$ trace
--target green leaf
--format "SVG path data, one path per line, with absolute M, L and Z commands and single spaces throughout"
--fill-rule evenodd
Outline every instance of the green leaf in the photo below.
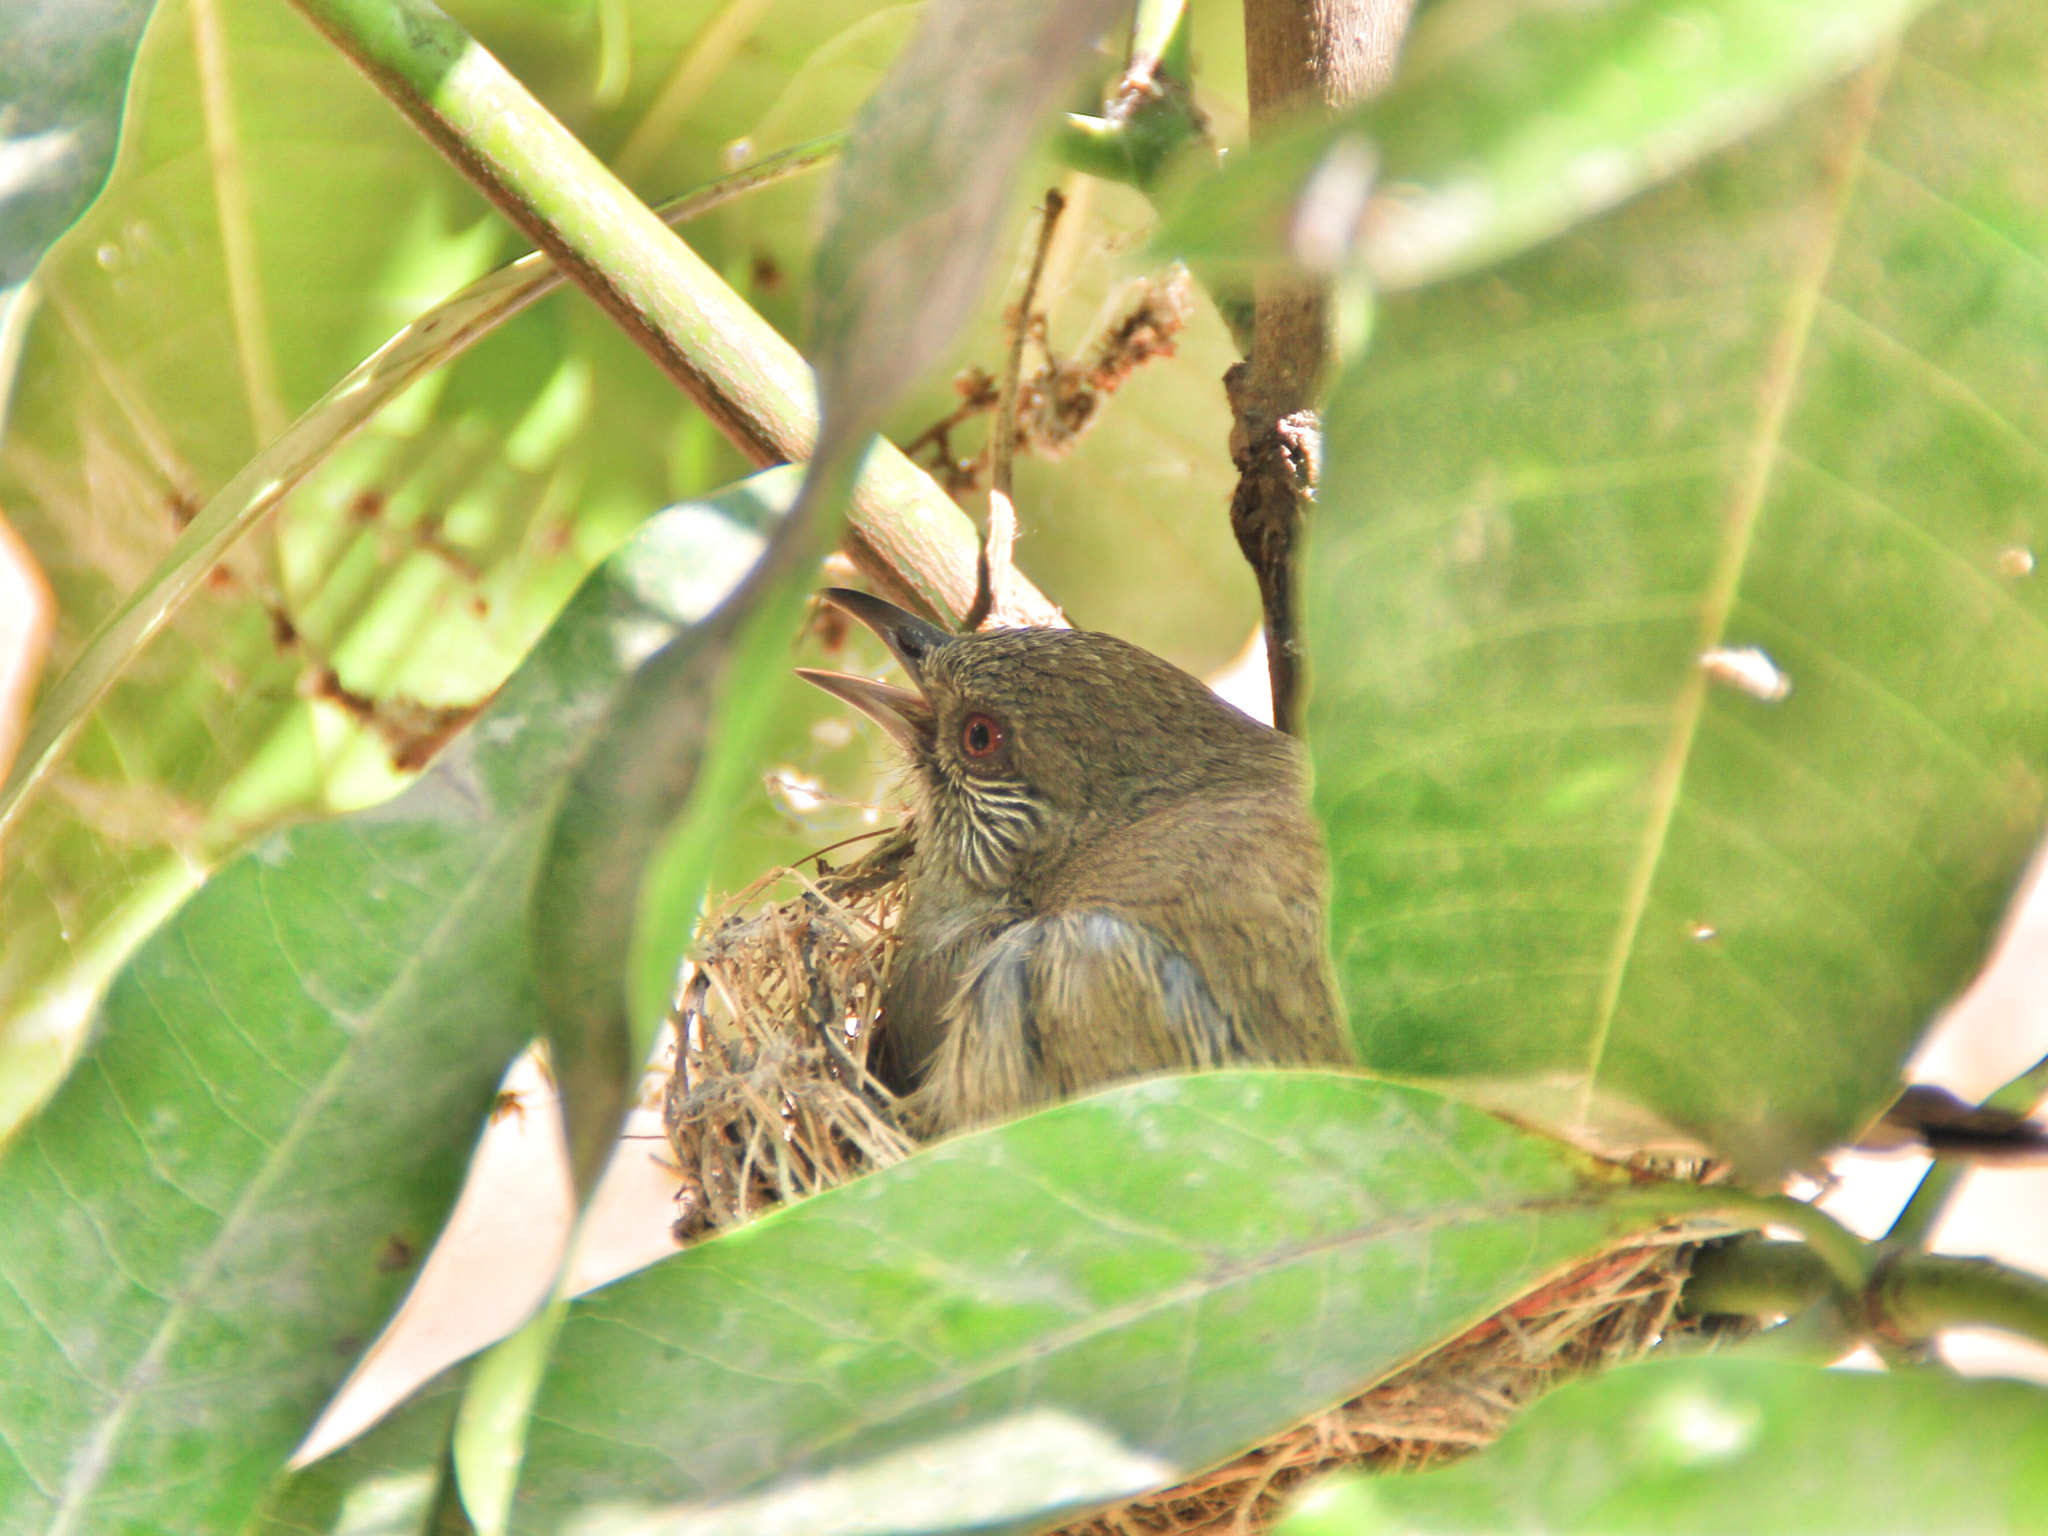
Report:
M 677 410 L 669 386 L 603 323 L 544 305 L 390 407 L 278 508 L 267 533 L 213 571 L 205 592 L 141 655 L 93 718 L 78 749 L 10 827 L 0 901 L 0 1126 L 12 1125 L 60 1071 L 96 994 L 134 943 L 212 864 L 283 821 L 387 799 L 444 731 L 499 684 L 599 555 L 669 495 L 658 426 Z M 429 303 L 484 270 L 503 247 L 496 219 L 295 16 L 248 0 L 191 9 L 175 0 L 157 9 L 139 53 L 121 154 L 106 193 L 38 268 L 0 455 L 0 503 L 51 575 L 62 613 L 52 669 L 67 667 L 84 635 L 147 575 L 186 521 L 301 409 Z M 202 37 L 226 73 L 210 78 L 200 63 Z
M 1665 0 L 1624 0 L 1598 6 L 1501 7 L 1493 0 L 1456 0 L 1424 12 L 1405 44 L 1394 90 L 1341 120 L 1304 128 L 1235 159 L 1225 174 L 1192 188 L 1155 239 L 1156 247 L 1214 271 L 1296 261 L 1321 270 L 1355 263 L 1376 285 L 1399 288 L 1443 279 L 1507 257 L 1616 205 L 1770 120 L 1792 102 L 1872 57 L 1928 0 L 1704 0 L 1678 8 Z
M 1327 410 L 1328 473 L 1304 579 L 1318 804 L 1333 852 L 1333 949 L 1363 1060 L 1621 1149 L 1678 1136 L 1706 1142 L 1764 1181 L 1859 1128 L 1894 1095 L 1900 1060 L 1981 958 L 2048 810 L 2048 588 L 2032 569 L 2048 530 L 2048 472 L 2030 424 L 2048 420 L 2048 195 L 2031 148 L 2048 129 L 2048 13 L 2025 0 L 1943 5 L 1892 55 L 1775 128 L 1577 235 L 1478 278 L 1383 302 L 1371 356 L 1344 381 Z
M 107 175 L 121 118 L 125 82 L 149 8 L 145 0 L 101 0 L 97 4 L 19 5 L 0 13 L 0 100 L 7 108 L 0 137 L 0 290 L 26 278 L 39 255 L 82 211 Z
M 1610 1206 L 1611 1183 L 1578 1155 L 1428 1093 L 1327 1073 L 1231 1072 L 1134 1084 L 925 1150 L 907 1162 L 781 1211 L 573 1303 L 529 1433 L 515 1531 L 626 1529 L 671 1518 L 687 1529 L 758 1529 L 773 1516 L 819 1531 L 891 1529 L 876 1512 L 915 1509 L 918 1530 L 1033 1519 L 1174 1481 L 1330 1405 L 1578 1260 L 1657 1218 L 1649 1206 Z M 1013 1430 L 1026 1448 L 1021 1479 L 983 1480 L 991 1447 Z
M 2048 1392 L 2015 1382 L 1968 1381 L 1931 1374 L 1846 1372 L 1785 1363 L 1723 1358 L 1630 1366 L 1552 1393 L 1516 1421 L 1494 1447 L 1448 1468 L 1403 1478 L 1332 1478 L 1302 1496 L 1275 1536 L 1421 1536 L 1431 1533 L 1601 1536 L 1654 1531 L 1664 1536 L 1735 1532 L 1790 1536 L 1905 1536 L 2048 1531 Z
M 517 247 L 470 188 L 303 22 L 267 0 L 166 1 L 140 49 L 119 167 L 94 209 L 47 257 L 9 324 L 22 353 L 0 443 L 0 504 L 52 577 L 61 609 L 52 673 L 71 666 L 85 637 L 131 599 L 142 626 L 81 683 L 90 695 L 118 664 L 125 675 L 87 721 L 79 747 L 20 808 L 0 896 L 0 1133 L 18 1121 L 62 1072 L 95 998 L 127 953 L 219 860 L 282 822 L 357 808 L 394 795 L 452 725 L 502 681 L 595 561 L 652 511 L 732 479 L 747 467 L 608 321 L 567 297 L 534 307 L 464 359 L 417 382 L 336 451 L 369 389 L 340 400 L 308 433 L 275 434 L 410 319 Z M 633 32 L 632 89 L 593 122 L 586 98 L 601 43 L 580 16 L 551 15 L 520 0 L 479 0 L 464 16 L 601 140 L 628 134 L 719 6 L 643 0 L 603 8 Z M 810 54 L 882 0 L 781 0 L 728 78 L 646 142 L 666 191 L 715 178 L 734 122 L 749 123 Z M 188 540 L 181 565 L 160 567 L 183 522 L 227 489 L 230 532 L 311 470 L 255 534 L 217 566 L 224 545 Z M 138 652 L 175 594 L 151 582 L 204 580 L 204 590 Z M 713 261 L 732 260 L 714 220 L 691 237 Z M 812 194 L 789 187 L 777 197 L 785 219 Z M 387 353 L 369 376 L 423 363 Z M 752 234 L 734 240 L 745 272 Z
M 97 1529 L 144 1517 L 170 1528 L 234 1529 L 392 1305 L 445 1216 L 507 1060 L 539 1030 L 526 944 L 526 896 L 561 783 L 634 667 L 716 603 L 739 580 L 756 545 L 715 531 L 753 503 L 743 486 L 724 502 L 679 508 L 655 521 L 587 586 L 486 712 L 405 795 L 384 808 L 275 834 L 216 874 L 135 956 L 110 990 L 98 1036 L 63 1089 L 0 1160 L 0 1336 L 10 1368 L 0 1377 L 0 1528 Z
M 438 1377 L 410 1397 L 399 1409 L 356 1441 L 314 1465 L 287 1474 L 266 1497 L 242 1536 L 433 1536 L 437 1512 L 453 1495 L 448 1474 L 450 1435 L 466 1372 L 461 1367 Z
M 743 593 L 639 666 L 591 734 L 554 810 L 531 904 L 532 951 L 576 1182 L 586 1194 L 614 1146 L 628 1094 L 653 1046 L 652 1030 L 634 1031 L 628 1008 L 629 965 L 646 864 L 680 813 L 705 830 L 683 854 L 687 907 L 697 908 L 716 842 L 742 800 L 757 791 L 761 744 L 792 682 L 788 652 L 815 577 L 815 553 L 769 588 Z M 735 569 L 775 559 L 758 531 L 789 515 L 803 476 L 796 466 L 781 466 L 746 481 L 743 525 L 730 520 L 741 498 L 732 495 L 711 523 L 722 528 Z M 678 546 L 705 548 L 710 530 L 689 527 L 668 535 Z
M 65 752 L 112 685 L 242 539 L 353 435 L 395 401 L 565 282 L 559 268 L 541 253 L 530 252 L 464 286 L 424 311 L 333 385 L 280 435 L 265 445 L 191 519 L 143 582 L 126 594 L 92 634 L 59 681 L 42 697 L 31 732 L 0 789 L 0 836 Z M 836 134 L 768 157 L 657 209 L 673 226 L 719 204 L 828 161 L 841 138 Z M 585 408 L 590 380 L 586 369 L 557 373 L 505 447 L 514 460 L 531 460 Z

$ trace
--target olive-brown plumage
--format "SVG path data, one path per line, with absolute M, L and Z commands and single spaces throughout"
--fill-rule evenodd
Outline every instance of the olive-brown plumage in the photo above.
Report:
M 918 826 L 901 937 L 883 999 L 875 1069 L 939 1132 L 1005 1118 L 1055 1098 L 1127 1077 L 1232 1064 L 1349 1063 L 1323 956 L 1325 862 L 1305 801 L 1297 746 L 1226 703 L 1193 676 L 1114 636 L 1073 630 L 1000 630 L 956 637 L 867 594 L 835 589 L 824 597 L 874 630 L 903 664 L 915 691 L 833 672 L 802 674 L 860 709 L 891 733 L 908 758 Z

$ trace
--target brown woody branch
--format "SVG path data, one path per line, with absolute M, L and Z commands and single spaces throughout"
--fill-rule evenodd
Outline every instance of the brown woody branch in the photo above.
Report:
M 1257 281 L 1252 352 L 1224 377 L 1233 415 L 1231 453 L 1240 476 L 1231 507 L 1232 528 L 1260 586 L 1276 727 L 1298 731 L 1300 646 L 1292 571 L 1300 528 L 1313 497 L 1319 457 L 1318 407 L 1330 359 L 1330 285 L 1326 280 L 1276 273 Z M 1307 114 L 1333 112 L 1377 90 L 1389 79 L 1414 0 L 1244 0 L 1251 131 L 1255 144 Z

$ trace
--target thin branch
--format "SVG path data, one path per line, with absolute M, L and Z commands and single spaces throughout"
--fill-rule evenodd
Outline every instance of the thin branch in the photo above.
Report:
M 1055 231 L 1065 207 L 1065 198 L 1057 189 L 1047 189 L 1035 250 L 1011 324 L 1011 341 L 996 406 L 996 417 L 990 443 L 991 482 L 988 530 L 977 559 L 977 584 L 974 598 L 961 624 L 969 633 L 981 627 L 1000 606 L 1008 609 L 1008 590 L 1019 578 L 1010 566 L 1016 531 L 1012 491 L 1014 459 L 1018 434 L 1017 409 L 1025 347 L 1032 328 L 1037 292 Z
M 1262 276 L 1256 282 L 1254 337 L 1249 357 L 1224 376 L 1234 420 L 1230 451 L 1241 476 L 1230 507 L 1233 533 L 1260 586 L 1276 727 L 1293 733 L 1299 727 L 1300 651 L 1293 567 L 1300 529 L 1312 501 L 1320 450 L 1318 406 L 1331 356 L 1329 281 L 1285 273 Z M 1253 140 L 1258 143 L 1309 114 L 1337 109 L 1378 90 L 1389 80 L 1413 0 L 1244 0 L 1247 76 Z
M 1007 498 L 1012 498 L 1012 474 L 1017 434 L 1016 416 L 1024 350 L 1030 333 L 1037 291 L 1056 227 L 1065 207 L 1065 197 L 1056 189 L 1048 189 L 1042 211 L 1037 243 L 1013 321 L 1010 350 L 1006 361 L 997 408 L 997 417 L 991 447 L 991 486 Z
M 1991 1326 L 2048 1347 L 2048 1280 L 1985 1259 L 1901 1252 L 1882 1266 L 1869 1291 L 1870 1315 L 1895 1341 L 1910 1343 L 1926 1340 L 1947 1327 Z
M 1846 1301 L 1845 1321 L 1859 1334 L 1892 1348 L 1919 1347 L 1945 1329 L 1976 1326 L 1997 1328 L 2048 1346 L 2048 1280 L 1989 1260 L 1901 1251 L 1880 1262 L 1865 1286 L 1844 1299 L 1828 1262 L 1808 1244 L 1747 1237 L 1699 1256 L 1683 1293 L 1688 1313 L 1791 1317 L 1832 1298 Z
M 1806 1243 L 1747 1236 L 1720 1247 L 1711 1247 L 1697 1255 L 1683 1292 L 1683 1310 L 1692 1315 L 1714 1314 L 1749 1317 L 1796 1316 L 1835 1293 L 1834 1277 L 1823 1259 Z
M 672 378 L 750 461 L 762 466 L 806 459 L 818 429 L 811 376 L 800 355 L 662 223 L 491 55 L 427 0 L 293 0 L 296 5 L 498 209 L 542 249 Z M 934 612 L 959 614 L 972 602 L 976 541 L 971 524 L 928 477 L 884 442 L 869 455 L 851 507 L 848 545 L 855 558 Z
M 1866 1289 L 1879 1257 L 1878 1251 L 1815 1205 L 1780 1195 L 1757 1195 L 1735 1188 L 1661 1181 L 1618 1192 L 1611 1198 L 1617 1208 L 1638 1207 L 1666 1219 L 1686 1215 L 1734 1217 L 1757 1226 L 1782 1226 L 1796 1231 L 1832 1275 L 1844 1296 L 1858 1296 Z

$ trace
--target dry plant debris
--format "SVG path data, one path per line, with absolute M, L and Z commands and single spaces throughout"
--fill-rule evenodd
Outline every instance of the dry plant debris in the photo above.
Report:
M 744 1223 L 779 1203 L 809 1195 L 902 1160 L 918 1146 L 887 1092 L 864 1071 L 902 900 L 912 833 L 907 827 L 884 834 L 869 852 L 840 869 L 815 856 L 811 870 L 772 870 L 707 919 L 672 1020 L 678 1051 L 664 1097 L 664 1123 L 682 1180 L 675 1234 L 680 1243 Z M 1676 1308 L 1697 1242 L 1726 1229 L 1699 1222 L 1666 1229 L 1585 1263 L 1346 1402 L 1222 1466 L 1168 1490 L 1103 1511 L 1067 1528 L 1061 1536 L 1174 1536 L 1263 1530 L 1291 1489 L 1315 1474 L 1343 1466 L 1407 1472 L 1492 1442 L 1518 1410 L 1564 1379 L 1639 1358 L 1675 1333 L 1698 1325 L 1677 1319 Z M 1681 1167 L 1666 1172 L 1710 1180 L 1723 1170 Z
M 1136 279 L 1115 296 L 1074 357 L 1061 361 L 1046 346 L 1046 315 L 1032 315 L 1027 335 L 1046 359 L 1041 367 L 1019 380 L 1016 409 L 1017 451 L 1054 459 L 1072 450 L 1097 422 L 1108 399 L 1143 365 L 1172 355 L 1193 311 L 1193 284 L 1186 270 L 1176 267 L 1163 274 Z M 904 446 L 904 452 L 927 468 L 949 492 L 959 498 L 987 487 L 988 456 L 957 454 L 950 435 L 973 417 L 997 410 L 1001 392 L 995 375 L 971 367 L 953 381 L 962 404 Z
M 795 868 L 771 871 L 709 918 L 670 1023 L 675 1033 L 675 1061 L 663 1099 L 664 1126 L 682 1181 L 674 1230 L 678 1241 L 743 1223 L 776 1204 L 817 1192 L 905 1158 L 915 1148 L 884 1091 L 864 1069 L 902 898 L 909 837 L 897 831 L 845 869 L 833 869 L 818 855 L 813 876 Z M 760 897 L 785 884 L 798 888 L 790 898 L 752 911 Z

